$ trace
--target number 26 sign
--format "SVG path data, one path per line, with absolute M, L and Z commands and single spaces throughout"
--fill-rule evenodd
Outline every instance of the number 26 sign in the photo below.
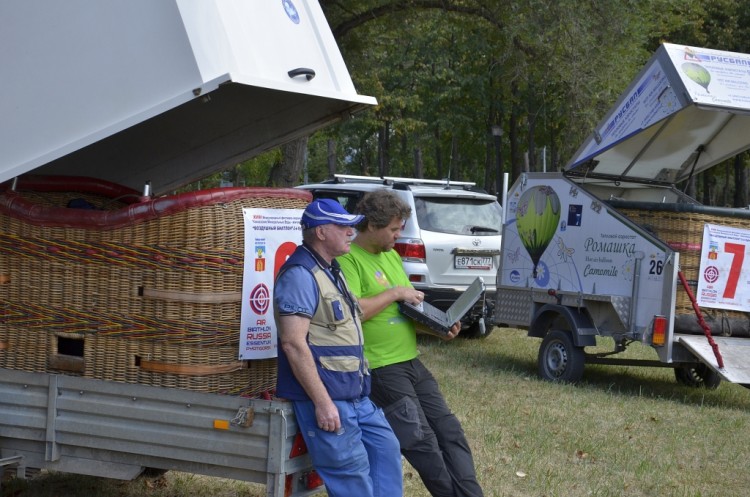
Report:
M 725 226 L 706 224 L 704 230 L 696 298 L 699 305 L 703 307 L 727 309 L 741 311 L 750 311 L 750 230 Z

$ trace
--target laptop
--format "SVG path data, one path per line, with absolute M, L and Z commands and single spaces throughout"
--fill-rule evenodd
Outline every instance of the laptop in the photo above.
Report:
M 422 302 L 417 305 L 406 302 L 398 302 L 399 308 L 401 313 L 426 327 L 434 334 L 440 336 L 446 336 L 449 332 L 454 323 L 460 320 L 476 303 L 480 298 L 485 290 L 485 286 L 482 277 L 477 277 L 474 281 L 446 311 L 441 310 L 432 305 L 427 302 Z

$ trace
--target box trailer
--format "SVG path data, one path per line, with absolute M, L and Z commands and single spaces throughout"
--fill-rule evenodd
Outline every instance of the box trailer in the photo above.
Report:
M 0 60 L 5 78 L 0 100 L 0 305 L 0 465 L 22 477 L 32 468 L 131 480 L 148 468 L 184 471 L 266 484 L 268 496 L 309 495 L 323 489 L 311 466 L 289 402 L 263 394 L 274 378 L 256 379 L 258 374 L 275 374 L 274 360 L 238 360 L 243 257 L 241 209 L 271 198 L 271 207 L 303 208 L 310 195 L 278 189 L 223 188 L 183 194 L 172 193 L 177 188 L 345 118 L 376 103 L 375 98 L 358 95 L 321 9 L 315 0 L 252 2 L 241 0 L 135 0 L 103 2 L 33 0 L 0 4 Z
M 508 191 L 502 242 L 502 260 L 497 275 L 496 324 L 526 328 L 529 336 L 542 338 L 538 356 L 539 375 L 550 380 L 578 381 L 586 363 L 623 364 L 672 367 L 680 383 L 716 387 L 722 379 L 745 385 L 750 384 L 750 301 L 746 290 L 750 274 L 745 241 L 750 227 L 749 209 L 705 207 L 678 188 L 699 173 L 750 148 L 750 55 L 663 43 L 561 173 L 523 173 Z M 655 349 L 655 360 L 629 360 L 618 357 L 631 343 L 642 343 Z M 611 351 L 590 353 L 586 348 L 597 344 L 597 337 L 611 338 Z

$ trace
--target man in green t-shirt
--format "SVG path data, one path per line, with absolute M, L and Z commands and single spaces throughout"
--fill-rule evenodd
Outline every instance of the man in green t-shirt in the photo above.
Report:
M 447 405 L 434 377 L 418 358 L 415 323 L 399 313 L 397 301 L 409 301 L 416 304 L 423 300 L 424 294 L 412 287 L 404 270 L 400 257 L 393 248 L 405 219 L 409 217 L 411 208 L 392 192 L 380 190 L 365 194 L 356 207 L 356 211 L 366 216 L 360 225 L 349 254 L 338 257 L 342 270 L 363 311 L 363 325 L 365 354 L 371 367 L 372 389 L 370 397 L 383 410 L 400 443 L 402 454 L 417 471 L 429 492 L 434 496 L 476 497 L 484 495 L 476 477 L 472 454 L 460 423 Z M 446 340 L 454 339 L 460 331 L 460 323 L 455 323 Z

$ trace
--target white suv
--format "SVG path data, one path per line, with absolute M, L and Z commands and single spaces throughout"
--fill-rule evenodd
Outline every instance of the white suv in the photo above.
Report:
M 333 179 L 321 183 L 302 185 L 297 188 L 309 190 L 315 198 L 331 198 L 340 202 L 347 210 L 352 211 L 365 192 L 387 188 L 403 199 L 411 208 L 412 214 L 405 224 L 395 249 L 402 257 L 404 268 L 415 288 L 424 291 L 426 300 L 441 309 L 447 309 L 477 276 L 483 277 L 486 288 L 485 296 L 462 321 L 463 329 L 459 336 L 470 338 L 484 337 L 491 331 L 492 315 L 494 304 L 496 273 L 500 260 L 502 209 L 495 196 L 476 188 L 474 183 L 390 177 L 374 177 L 343 175 L 335 175 Z

